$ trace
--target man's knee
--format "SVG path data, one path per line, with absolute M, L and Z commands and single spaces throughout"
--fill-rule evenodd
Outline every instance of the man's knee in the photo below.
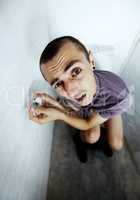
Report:
M 115 140 L 111 141 L 110 145 L 113 150 L 117 150 L 118 151 L 122 149 L 124 144 L 124 143 L 123 139 L 113 139 Z
M 99 139 L 100 137 L 100 129 L 98 129 L 100 128 L 96 129 L 93 131 L 94 130 L 90 131 L 89 131 L 84 134 L 85 138 L 85 141 L 90 144 L 96 143 Z
M 87 143 L 92 144 L 96 143 L 99 139 L 99 137 L 87 137 L 86 140 Z

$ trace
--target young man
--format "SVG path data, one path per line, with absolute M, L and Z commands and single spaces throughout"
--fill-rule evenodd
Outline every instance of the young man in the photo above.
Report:
M 71 103 L 71 110 L 67 108 L 56 100 L 48 95 L 39 93 L 34 94 L 34 97 L 43 96 L 45 101 L 50 103 L 51 107 L 47 108 L 41 107 L 34 109 L 29 109 L 29 118 L 38 123 L 46 123 L 53 120 L 62 120 L 74 127 L 81 130 L 80 133 L 82 141 L 92 144 L 97 142 L 100 137 L 100 128 L 102 124 L 106 129 L 106 135 L 108 143 L 113 150 L 120 150 L 123 146 L 123 126 L 121 114 L 126 111 L 129 105 L 129 92 L 127 87 L 121 78 L 117 75 L 109 71 L 97 70 L 95 68 L 95 64 L 92 52 L 87 50 L 81 42 L 75 38 L 70 36 L 65 36 L 63 37 L 57 38 L 49 43 L 44 50 L 40 58 L 40 69 L 42 74 L 45 79 L 56 91 L 58 95 Z M 33 115 L 34 112 L 36 116 Z

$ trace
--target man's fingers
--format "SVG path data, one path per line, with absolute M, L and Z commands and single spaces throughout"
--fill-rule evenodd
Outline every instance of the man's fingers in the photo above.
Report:
M 49 122 L 50 121 L 48 117 L 41 114 L 42 115 L 35 115 L 30 111 L 28 111 L 29 117 L 29 119 L 35 122 L 40 124 Z
M 32 108 L 28 109 L 29 115 L 30 116 L 42 115 L 40 114 L 44 115 L 43 114 L 47 116 L 47 112 L 48 114 L 54 111 L 54 108 L 47 108 L 42 106 L 38 106 L 40 107 Z
M 32 94 L 32 98 L 41 97 L 45 98 L 46 99 L 55 100 L 55 99 L 46 93 L 42 92 L 36 92 Z
M 47 94 L 42 92 L 43 93 L 39 92 L 34 93 L 32 94 L 32 98 L 34 98 L 41 97 L 42 99 L 43 100 L 47 103 L 54 105 L 56 102 L 56 100 L 54 98 Z
M 52 120 L 48 117 L 43 117 L 39 119 L 38 122 L 38 123 L 43 124 L 48 122 Z
M 35 121 L 36 123 L 37 119 L 37 116 L 36 116 L 30 111 L 28 111 L 29 117 L 29 119 Z
M 47 114 L 47 110 L 49 109 L 41 106 L 40 107 L 34 108 L 34 111 L 37 115 L 42 114 Z

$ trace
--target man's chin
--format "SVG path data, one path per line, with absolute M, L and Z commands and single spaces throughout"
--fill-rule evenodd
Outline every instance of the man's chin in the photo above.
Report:
M 87 106 L 92 102 L 87 102 L 89 103 L 84 103 L 80 105 L 82 106 Z
M 87 106 L 92 103 L 92 100 L 88 100 L 87 102 L 86 98 L 84 101 L 80 102 L 78 102 L 80 106 Z
M 80 105 L 78 106 L 85 106 L 89 105 L 92 101 L 92 98 L 89 99 L 87 96 L 86 92 L 82 99 L 76 100 L 78 99 L 74 99 L 68 98 L 71 100 L 78 104 Z

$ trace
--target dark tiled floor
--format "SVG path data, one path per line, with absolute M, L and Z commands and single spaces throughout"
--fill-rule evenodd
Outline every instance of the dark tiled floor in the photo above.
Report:
M 108 158 L 104 155 L 102 151 L 89 149 L 88 152 L 88 158 L 89 158 L 87 163 L 80 163 L 76 155 L 75 151 L 75 147 L 72 140 L 72 135 L 76 133 L 77 130 L 64 123 L 57 122 L 55 125 L 54 138 L 53 138 L 51 163 L 50 168 L 48 188 L 48 194 L 47 200 L 57 200 L 55 199 L 68 200 L 70 199 L 75 200 L 82 200 L 86 199 L 91 200 L 91 199 L 98 200 L 107 200 L 118 199 L 122 200 L 127 199 L 131 199 L 136 200 L 140 199 L 140 163 L 138 156 L 139 150 L 134 151 L 133 145 L 129 145 L 129 141 L 127 140 L 127 136 L 125 136 L 125 145 L 124 149 L 119 152 L 115 152 L 112 157 Z

